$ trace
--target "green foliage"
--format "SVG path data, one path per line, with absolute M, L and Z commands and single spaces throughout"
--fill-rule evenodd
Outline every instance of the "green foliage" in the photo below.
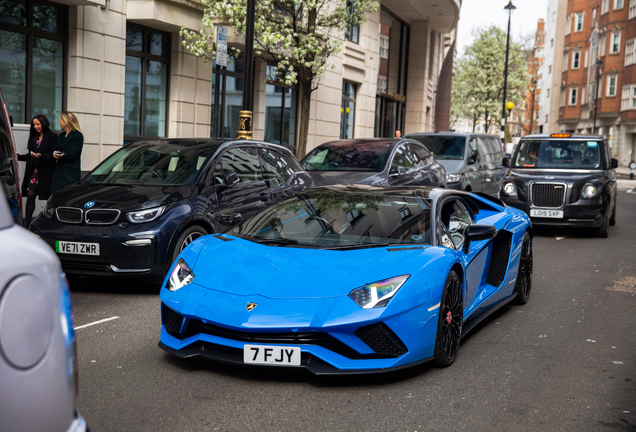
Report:
M 461 119 L 470 119 L 475 124 L 480 117 L 485 121 L 487 127 L 491 125 L 496 127 L 499 123 L 503 100 L 503 93 L 506 45 L 506 32 L 495 26 L 491 26 L 484 29 L 480 29 L 475 40 L 458 59 L 457 67 L 453 82 L 451 109 L 451 116 L 454 123 Z M 518 107 L 522 103 L 529 78 L 527 70 L 526 57 L 522 44 L 511 40 L 509 51 L 508 76 L 506 102 L 511 101 Z

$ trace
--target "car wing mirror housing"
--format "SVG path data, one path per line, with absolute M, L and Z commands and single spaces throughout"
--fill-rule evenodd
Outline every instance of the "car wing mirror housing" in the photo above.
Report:
M 220 223 L 227 226 L 233 226 L 238 224 L 242 222 L 243 219 L 241 214 L 239 213 L 224 213 L 220 215 L 219 220 Z
M 478 158 L 478 152 L 476 149 L 470 156 L 468 160 L 469 165 L 470 164 L 475 164 Z
M 610 161 L 610 168 L 613 169 L 617 168 L 618 166 L 618 160 L 615 158 L 611 158 Z
M 231 187 L 238 183 L 239 183 L 240 180 L 236 172 L 230 171 L 224 171 L 223 175 L 225 180 L 225 185 L 226 183 L 227 187 Z
M 497 234 L 497 230 L 495 226 L 486 224 L 473 224 L 468 227 L 467 239 L 464 246 L 466 254 L 470 249 L 470 244 L 472 241 L 489 240 L 494 238 Z

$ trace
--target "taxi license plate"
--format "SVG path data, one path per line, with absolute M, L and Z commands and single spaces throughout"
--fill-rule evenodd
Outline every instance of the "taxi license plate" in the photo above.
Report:
M 554 218 L 563 218 L 565 213 L 561 210 L 545 210 L 531 209 L 530 211 L 530 215 L 531 217 Z
M 251 345 L 244 345 L 244 363 L 253 364 L 269 365 L 288 366 L 300 366 L 301 362 L 301 351 L 300 347 Z
M 68 242 L 64 241 L 55 241 L 55 251 L 60 254 L 67 254 L 84 255 L 99 256 L 100 252 L 99 243 Z

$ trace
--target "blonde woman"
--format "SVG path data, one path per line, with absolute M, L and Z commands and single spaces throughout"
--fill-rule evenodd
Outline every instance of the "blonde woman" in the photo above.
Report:
M 59 135 L 53 156 L 56 160 L 51 183 L 50 193 L 52 194 L 68 185 L 81 181 L 81 154 L 83 146 L 84 138 L 79 126 L 77 117 L 72 112 L 62 111 L 59 120 L 60 128 L 64 131 Z

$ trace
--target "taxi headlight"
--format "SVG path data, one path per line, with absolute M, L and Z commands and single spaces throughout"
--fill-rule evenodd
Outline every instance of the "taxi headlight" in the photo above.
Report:
M 369 284 L 353 290 L 349 293 L 349 297 L 363 308 L 385 307 L 393 296 L 410 276 L 410 274 L 396 277 Z
M 175 291 L 189 284 L 193 281 L 194 277 L 194 273 L 192 271 L 183 259 L 180 257 L 170 273 L 168 280 L 165 287 L 171 291 Z
M 507 182 L 509 183 L 505 183 L 503 187 L 503 191 L 506 195 L 511 196 L 517 196 L 517 188 L 514 182 Z
M 163 214 L 167 206 L 162 206 L 150 209 L 127 213 L 128 220 L 132 223 L 141 223 L 153 221 Z
M 586 199 L 595 197 L 598 193 L 598 189 L 596 185 L 588 184 L 589 185 L 585 185 L 582 191 L 582 197 Z

